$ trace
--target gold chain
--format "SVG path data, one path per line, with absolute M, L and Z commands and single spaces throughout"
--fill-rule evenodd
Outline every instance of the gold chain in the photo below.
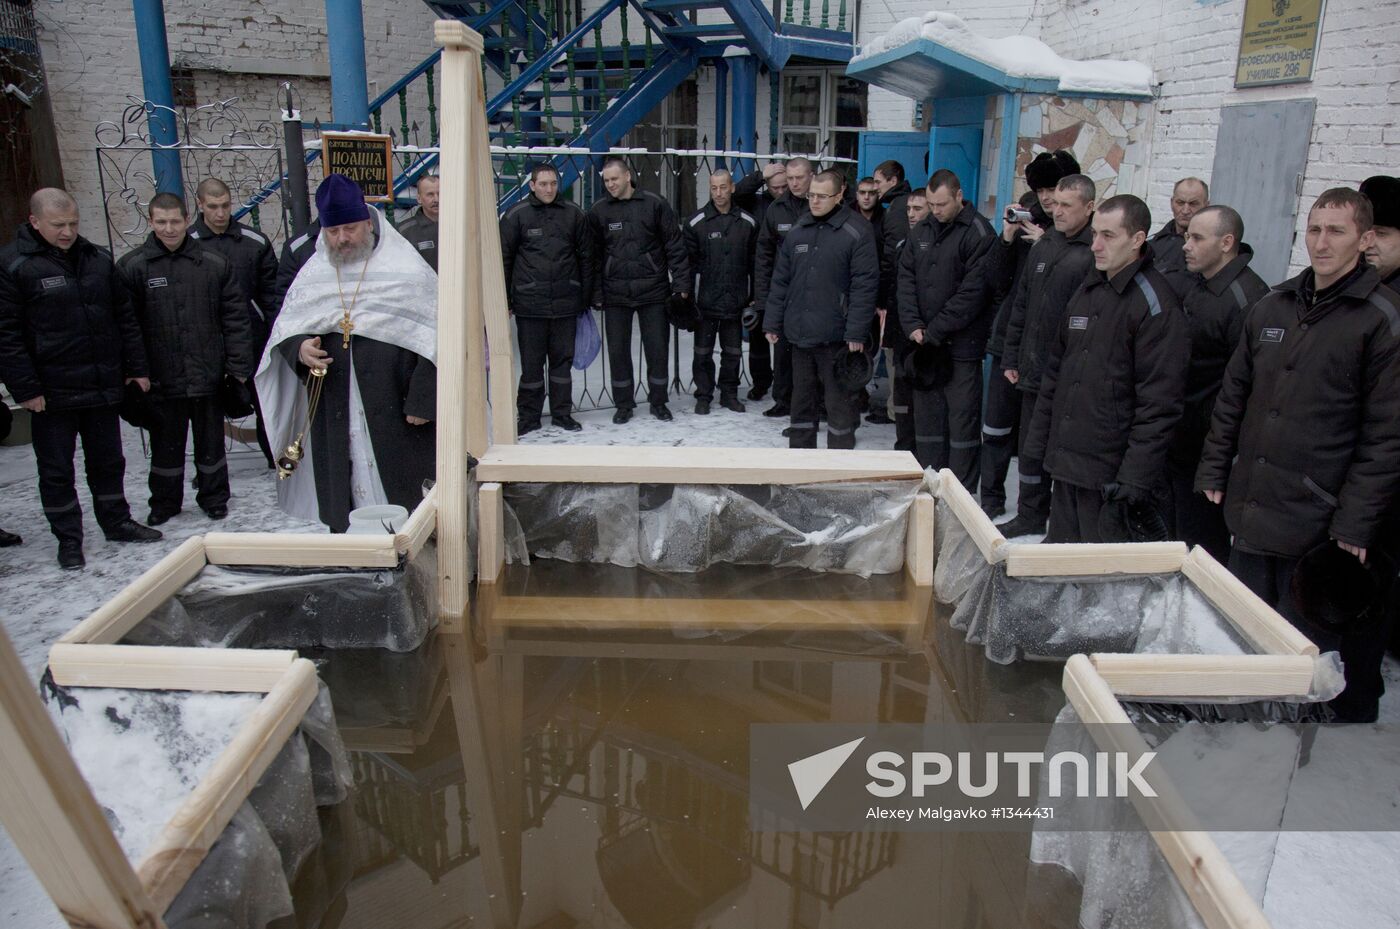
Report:
M 339 327 L 343 337 L 342 348 L 347 350 L 350 346 L 350 336 L 355 327 L 351 319 L 351 314 L 357 302 L 359 293 L 364 280 L 368 265 L 368 258 L 362 266 L 361 273 L 354 293 L 348 306 L 346 306 L 340 274 L 340 267 L 336 267 L 337 286 L 343 310 L 343 318 Z

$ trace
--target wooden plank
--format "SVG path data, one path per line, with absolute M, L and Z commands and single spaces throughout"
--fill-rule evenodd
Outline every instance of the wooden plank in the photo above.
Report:
M 69 926 L 108 929 L 163 929 L 162 910 L 146 894 L 90 790 L 44 708 L 8 637 L 0 626 L 0 762 L 0 822 Z
M 394 534 L 363 534 L 221 533 L 208 533 L 204 539 L 207 563 L 222 565 L 301 567 L 395 567 L 400 563 Z
M 505 551 L 504 524 L 504 502 L 503 489 L 501 483 L 489 482 L 478 486 L 478 534 L 477 543 L 478 565 L 478 582 L 484 584 L 496 584 L 504 567 Z
M 932 586 L 935 560 L 934 541 L 936 502 L 930 493 L 922 491 L 914 498 L 909 515 L 906 542 L 906 568 L 916 586 Z
M 1063 544 L 1007 544 L 1003 550 L 1009 576 L 1034 577 L 1172 573 L 1180 569 L 1188 553 L 1185 544 L 1180 542 L 1092 544 L 1085 543 Z
M 922 472 L 909 452 L 765 448 L 705 448 L 702 455 L 695 447 L 570 446 L 567 455 L 560 455 L 558 447 L 527 445 L 493 446 L 480 460 L 476 472 L 478 480 L 504 482 L 726 484 L 731 485 L 783 485 L 834 482 L 896 480 L 921 480 Z
M 1146 823 L 1164 822 L 1181 823 L 1179 832 L 1154 830 L 1150 833 L 1208 929 L 1269 929 L 1269 923 L 1221 851 L 1188 808 L 1175 787 L 1151 765 L 1142 775 L 1158 797 L 1130 796 L 1130 800 Z M 1150 749 L 1129 719 L 1106 682 L 1099 676 L 1086 655 L 1075 655 L 1067 661 L 1062 682 L 1067 696 L 1083 722 L 1092 726 L 1090 730 L 1101 752 L 1126 752 L 1131 763 Z
M 174 899 L 303 718 L 317 694 L 317 677 L 313 664 L 304 658 L 293 662 L 165 826 L 136 869 L 152 901 L 163 912 Z
M 939 474 L 938 496 L 948 504 L 953 513 L 971 537 L 986 561 L 990 564 L 999 563 L 1005 556 L 1004 549 L 1006 541 L 971 495 L 950 470 L 944 468 Z
M 1182 566 L 1181 571 L 1197 588 L 1231 623 L 1244 638 L 1262 653 L 1284 655 L 1317 655 L 1320 651 L 1311 641 L 1211 557 L 1203 548 L 1197 546 L 1190 552 Z
M 473 198 L 478 214 L 480 236 L 478 240 L 482 268 L 479 280 L 489 362 L 491 443 L 497 445 L 514 445 L 517 439 L 516 375 L 499 228 L 496 185 L 491 159 L 482 157 L 476 160 L 477 195 Z
M 56 683 L 63 686 L 108 687 L 139 689 L 266 693 L 274 687 L 298 656 L 293 650 L 222 649 L 57 643 L 50 649 L 49 666 Z
M 433 487 L 410 515 L 395 538 L 395 548 L 401 554 L 411 559 L 418 553 L 435 532 L 437 520 L 437 486 Z
M 1312 690 L 1314 658 L 1303 655 L 1255 655 L 1241 656 L 1114 654 L 1089 656 L 1096 671 L 1119 697 L 1153 698 L 1286 697 L 1305 696 Z
M 82 622 L 60 638 L 59 643 L 82 642 L 98 644 L 116 643 L 158 606 L 169 598 L 199 573 L 206 563 L 204 538 L 196 536 L 183 542 Z
M 481 444 L 473 454 L 479 458 L 486 448 L 485 390 L 484 367 L 479 361 L 481 319 L 480 296 L 481 254 L 473 243 L 479 232 L 480 214 L 472 205 L 476 195 L 475 161 L 486 150 L 487 139 L 474 106 L 482 94 L 479 61 L 481 37 L 460 22 L 440 21 L 435 24 L 435 39 L 442 47 L 441 151 L 439 165 L 443 193 L 439 218 L 438 383 L 436 439 L 436 478 L 440 632 L 463 631 L 470 573 L 467 544 L 469 507 L 465 461 L 475 442 Z M 468 330 L 474 324 L 477 337 L 469 346 Z

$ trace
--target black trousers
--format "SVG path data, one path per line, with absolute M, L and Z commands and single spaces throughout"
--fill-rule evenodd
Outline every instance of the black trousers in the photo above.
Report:
M 1091 543 L 1103 541 L 1098 528 L 1099 513 L 1103 505 L 1102 488 L 1087 488 L 1056 480 L 1051 499 L 1048 528 L 1044 543 Z
M 760 313 L 760 322 L 755 328 L 747 330 L 747 337 L 749 345 L 748 366 L 753 391 L 758 396 L 765 394 L 771 389 L 774 380 L 771 348 L 762 329 Z
M 668 354 L 670 330 L 665 303 L 658 303 L 634 307 L 607 307 L 604 313 L 604 333 L 611 376 L 611 391 L 617 409 L 630 409 L 636 407 L 634 374 L 631 353 L 633 315 L 639 317 L 643 350 L 645 357 L 649 404 L 665 404 L 668 399 Z
M 849 351 L 843 342 L 808 348 L 793 347 L 791 351 L 792 392 L 790 448 L 815 448 L 817 444 L 819 400 L 824 397 L 828 427 L 827 448 L 852 450 L 855 446 L 855 431 L 858 417 L 853 394 L 838 383 L 835 374 L 835 363 L 840 353 Z
M 1024 451 L 1024 445 L 1029 435 L 1038 393 L 1034 391 L 1018 390 L 1020 413 L 1018 445 L 1019 494 L 1018 501 L 1018 515 L 1034 522 L 1045 523 L 1050 516 L 1052 507 L 1050 477 L 1045 474 L 1042 460 L 1029 458 Z
M 742 351 L 743 326 L 740 318 L 726 319 L 708 317 L 702 313 L 699 326 L 695 335 L 692 370 L 696 399 L 711 401 L 714 395 L 716 371 L 713 354 L 717 336 L 720 344 L 721 354 L 718 385 L 721 397 L 736 397 L 739 388 Z
M 1021 414 L 1019 397 L 1016 388 L 1004 376 L 999 357 L 991 356 L 991 370 L 983 413 L 982 442 L 980 461 L 980 502 L 985 506 L 1004 507 L 1007 499 L 1005 485 L 1012 456 L 1016 448 Z
M 787 340 L 780 336 L 778 342 L 772 346 L 773 358 L 773 398 L 776 403 L 793 408 L 795 383 L 793 365 L 793 348 Z
M 159 399 L 152 402 L 151 459 L 149 482 L 151 513 L 174 514 L 182 509 L 187 435 L 193 431 L 195 462 L 198 478 L 197 503 L 203 509 L 227 505 L 230 495 L 229 480 L 225 450 L 222 409 L 216 397 Z
M 48 411 L 33 414 L 31 418 L 32 443 L 36 458 L 41 504 L 54 536 L 60 541 L 80 542 L 83 536 L 82 513 L 75 486 L 74 456 L 78 439 L 81 435 L 87 481 L 97 522 L 107 532 L 130 517 L 130 510 L 124 495 L 124 460 L 117 407 L 102 407 L 89 409 Z
M 1313 625 L 1300 615 L 1291 593 L 1292 578 L 1299 559 L 1250 553 L 1235 547 L 1229 553 L 1228 566 L 1231 573 L 1315 643 L 1321 652 L 1338 651 L 1344 665 L 1346 688 L 1329 705 L 1341 722 L 1370 722 L 1377 718 L 1379 700 L 1385 690 L 1381 667 L 1393 617 L 1393 610 L 1384 610 L 1384 618 L 1356 632 L 1345 634 Z
M 250 399 L 254 409 L 256 433 L 258 445 L 267 461 L 270 468 L 275 467 L 276 459 L 265 427 L 262 408 L 253 379 L 250 377 L 246 383 Z
M 1227 563 L 1231 549 L 1230 533 L 1225 523 L 1222 506 L 1211 503 L 1204 495 L 1193 491 L 1195 468 L 1186 464 L 1169 461 L 1167 469 L 1167 485 L 1171 505 L 1167 508 L 1168 518 L 1171 522 L 1172 538 L 1183 542 L 1192 547 L 1199 545 L 1206 549 L 1221 564 Z
M 542 414 L 547 382 L 550 411 L 552 416 L 569 415 L 572 410 L 572 365 L 578 316 L 574 315 L 558 318 L 517 317 L 516 321 L 521 361 L 521 373 L 517 396 L 518 419 L 538 422 Z
M 943 387 L 930 390 L 913 390 L 913 415 L 915 438 L 915 456 L 923 468 L 950 468 L 969 491 L 976 493 L 979 474 L 979 462 L 982 386 L 982 364 L 981 359 L 973 361 L 954 360 L 951 380 Z

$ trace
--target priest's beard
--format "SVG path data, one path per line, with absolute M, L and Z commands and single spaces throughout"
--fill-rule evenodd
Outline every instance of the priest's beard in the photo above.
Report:
M 361 263 L 368 260 L 372 255 L 374 248 L 374 241 L 372 237 L 367 235 L 363 241 L 357 244 L 347 244 L 338 249 L 328 242 L 323 232 L 320 247 L 324 249 L 328 260 L 333 266 L 338 268 Z

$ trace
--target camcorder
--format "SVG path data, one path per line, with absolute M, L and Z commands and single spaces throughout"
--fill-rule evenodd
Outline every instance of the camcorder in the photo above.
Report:
M 1032 221 L 1032 215 L 1030 211 L 1017 207 L 1008 207 L 1005 214 L 1005 221 L 1008 223 L 1027 223 Z

